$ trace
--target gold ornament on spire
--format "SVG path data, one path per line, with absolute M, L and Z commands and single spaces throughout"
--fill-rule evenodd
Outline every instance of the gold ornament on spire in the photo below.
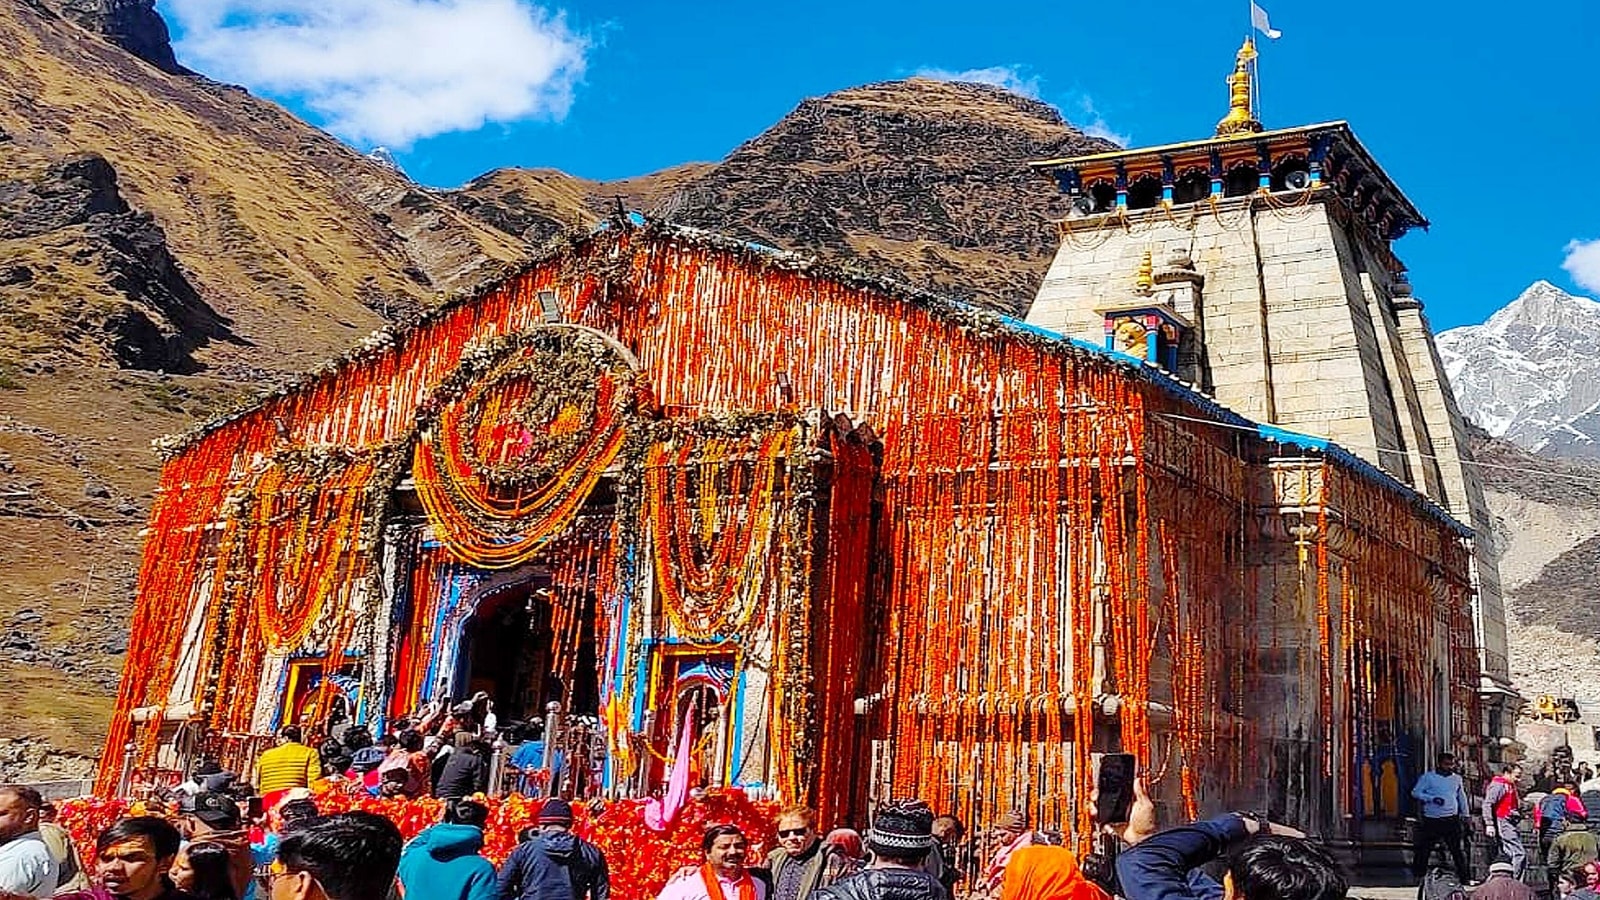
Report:
M 1136 276 L 1136 286 L 1140 294 L 1149 294 L 1153 289 L 1153 265 L 1152 252 L 1146 248 L 1142 257 Z
M 1216 135 L 1220 137 L 1244 133 L 1262 132 L 1263 127 L 1255 115 L 1253 97 L 1254 61 L 1257 55 L 1252 38 L 1247 37 L 1237 54 L 1235 70 L 1227 79 L 1230 91 L 1230 111 L 1216 126 Z

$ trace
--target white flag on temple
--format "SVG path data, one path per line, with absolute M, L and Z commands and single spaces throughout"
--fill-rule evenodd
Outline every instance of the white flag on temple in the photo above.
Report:
M 1253 0 L 1251 0 L 1251 18 L 1253 27 L 1271 39 L 1278 39 L 1282 32 L 1271 27 L 1267 11 Z

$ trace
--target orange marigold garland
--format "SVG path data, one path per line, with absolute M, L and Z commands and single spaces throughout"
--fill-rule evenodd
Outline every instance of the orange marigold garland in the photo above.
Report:
M 644 512 L 648 522 L 656 579 L 666 609 L 681 635 L 702 641 L 742 633 L 759 605 L 778 508 L 779 472 L 796 444 L 792 426 L 774 430 L 728 435 L 697 436 L 689 430 L 675 432 L 669 441 L 654 442 L 645 455 Z
M 526 562 L 567 529 L 598 481 L 628 442 L 628 425 L 639 398 L 632 369 L 614 347 L 586 331 L 544 329 L 497 341 L 464 360 L 460 370 L 437 393 L 440 408 L 435 419 L 425 427 L 415 449 L 414 478 L 418 497 L 442 541 L 457 557 L 482 569 L 504 569 Z

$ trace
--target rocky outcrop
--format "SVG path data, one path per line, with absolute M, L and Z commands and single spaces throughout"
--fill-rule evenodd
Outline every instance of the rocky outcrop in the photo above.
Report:
M 717 164 L 679 167 L 642 179 L 608 183 L 585 182 L 550 170 L 502 170 L 486 174 L 452 195 L 457 205 L 501 229 L 529 238 L 545 237 L 561 222 L 609 213 L 618 200 L 659 217 L 782 248 L 831 256 L 1013 314 L 1026 309 L 1059 243 L 1052 221 L 1065 215 L 1056 189 L 1026 166 L 1032 160 L 1112 149 L 1110 142 L 1085 136 L 1048 105 L 991 86 L 912 79 L 853 88 L 802 102 L 793 112 Z
M 94 777 L 97 759 L 56 749 L 45 741 L 21 738 L 0 738 L 0 782 L 11 784 L 33 784 L 64 781 L 76 781 Z
M 172 255 L 164 233 L 150 214 L 132 209 L 120 192 L 114 168 L 99 154 L 81 154 L 48 163 L 38 169 L 12 170 L 0 183 L 0 240 L 70 249 L 73 259 L 92 268 L 104 292 L 90 301 L 52 310 L 28 310 L 30 321 L 53 322 L 57 338 L 64 346 L 97 343 L 120 367 L 186 373 L 199 369 L 192 352 L 214 340 L 237 341 L 226 320 L 202 299 Z M 61 269 L 48 255 L 29 264 L 16 264 L 0 274 L 0 284 L 37 297 L 41 281 Z M 21 299 L 6 309 L 26 309 L 29 304 Z
M 82 27 L 103 37 L 137 57 L 166 72 L 177 74 L 192 74 L 177 62 L 171 43 L 168 28 L 154 7 L 154 0 L 53 0 L 59 12 Z

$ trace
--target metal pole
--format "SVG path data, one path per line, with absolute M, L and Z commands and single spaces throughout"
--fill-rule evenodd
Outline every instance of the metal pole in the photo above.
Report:
M 132 775 L 138 746 L 135 742 L 130 741 L 125 747 L 123 760 L 116 792 L 116 796 L 120 798 L 126 798 L 130 795 Z
M 728 719 L 729 703 L 719 704 L 716 722 L 717 734 L 715 757 L 716 766 L 711 781 L 713 787 L 722 787 L 725 783 L 725 775 L 730 766 L 730 761 L 728 755 Z
M 548 777 L 546 796 L 557 796 L 559 792 L 554 762 L 557 744 L 560 737 L 561 719 L 561 702 L 551 701 L 547 704 L 544 734 L 544 750 L 542 766 Z
M 649 784 L 649 774 L 651 763 L 649 747 L 654 734 L 656 714 L 654 710 L 646 710 L 644 713 L 642 734 L 644 753 L 638 755 L 638 764 L 636 774 L 635 796 L 642 797 L 648 796 Z
M 507 746 L 504 740 L 497 738 L 492 746 L 489 780 L 491 797 L 500 797 L 504 795 L 505 767 Z

